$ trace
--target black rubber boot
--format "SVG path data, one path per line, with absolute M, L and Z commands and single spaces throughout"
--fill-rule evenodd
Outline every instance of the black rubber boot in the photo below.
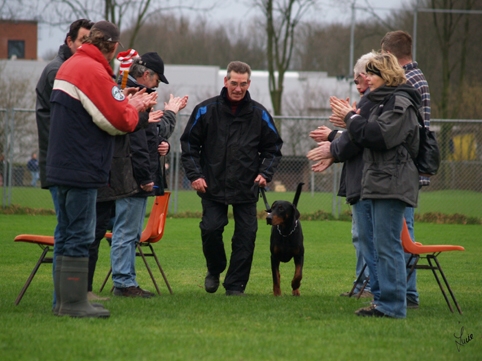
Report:
M 87 301 L 88 256 L 80 258 L 63 256 L 60 277 L 60 308 L 58 314 L 60 316 L 82 317 L 105 318 L 110 317 L 110 312 L 106 309 L 102 307 L 94 307 Z
M 56 301 L 55 305 L 53 309 L 53 314 L 58 317 L 61 302 L 60 287 L 60 278 L 62 263 L 63 256 L 56 256 L 55 266 L 54 279 L 54 289 Z

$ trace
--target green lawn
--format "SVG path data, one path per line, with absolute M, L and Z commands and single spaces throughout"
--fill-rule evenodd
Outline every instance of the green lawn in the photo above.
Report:
M 428 192 L 422 189 L 419 198 L 419 206 L 415 211 L 420 214 L 430 212 L 436 212 L 446 214 L 460 214 L 471 217 L 482 217 L 482 192 L 478 192 L 457 190 L 452 190 Z M 23 206 L 37 209 L 41 208 L 48 209 L 54 209 L 49 192 L 38 188 L 22 187 L 14 187 L 12 192 L 11 203 Z M 302 192 L 299 203 L 299 209 L 301 213 L 311 213 L 321 210 L 330 213 L 332 212 L 333 197 L 331 193 L 312 192 Z M 182 190 L 177 193 L 173 193 L 171 198 L 170 213 L 182 213 L 187 211 L 196 212 L 201 212 L 201 204 L 200 199 L 194 191 L 188 191 Z M 270 204 L 278 199 L 292 200 L 294 196 L 294 192 L 279 193 L 273 192 L 267 192 L 267 199 Z M 339 208 L 340 213 L 349 210 L 349 206 L 345 204 L 344 198 L 336 197 L 335 202 Z M 261 199 L 258 203 L 258 208 L 260 211 L 264 209 L 264 204 Z
M 355 255 L 350 236 L 350 223 L 335 221 L 303 221 L 306 253 L 301 298 L 289 296 L 289 282 L 294 271 L 293 263 L 281 265 L 283 297 L 276 298 L 271 295 L 271 279 L 269 261 L 269 227 L 260 221 L 254 261 L 246 297 L 226 297 L 221 289 L 215 294 L 207 294 L 203 289 L 205 269 L 199 238 L 199 219 L 168 219 L 163 240 L 155 246 L 175 294 L 169 295 L 160 275 L 157 277 L 164 295 L 150 299 L 132 299 L 114 298 L 104 303 L 111 312 L 111 318 L 104 320 L 60 318 L 52 316 L 50 310 L 52 289 L 50 264 L 42 266 L 19 306 L 14 306 L 14 300 L 40 254 L 40 249 L 34 245 L 13 243 L 14 236 L 21 233 L 51 234 L 55 224 L 54 216 L 0 215 L 2 254 L 0 265 L 2 292 L 0 299 L 0 356 L 2 360 L 259 360 L 413 360 L 417 358 L 432 360 L 481 360 L 482 346 L 481 234 L 482 225 L 443 225 L 424 223 L 416 223 L 416 238 L 423 243 L 463 244 L 467 251 L 443 254 L 439 258 L 464 313 L 450 313 L 431 272 L 419 270 L 418 285 L 422 308 L 409 311 L 405 320 L 359 318 L 352 313 L 367 301 L 338 297 L 341 292 L 348 291 L 353 280 Z M 108 243 L 103 241 L 95 283 L 97 290 L 109 267 Z M 154 289 L 143 264 L 138 259 L 137 266 L 139 283 L 146 289 Z M 463 329 L 463 339 L 472 338 L 458 350 L 455 341 Z M 227 241 L 232 233 L 232 221 L 225 231 Z

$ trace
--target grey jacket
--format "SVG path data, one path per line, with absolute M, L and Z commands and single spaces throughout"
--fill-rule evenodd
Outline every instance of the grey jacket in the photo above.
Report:
M 391 87 L 383 86 L 368 94 L 368 99 L 377 104 L 371 111 L 368 119 L 350 112 L 346 117 L 347 130 L 354 141 L 365 148 L 363 156 L 364 165 L 362 179 L 361 199 L 398 199 L 413 207 L 417 207 L 418 195 L 418 171 L 407 149 L 413 154 L 417 154 L 419 145 L 419 133 L 416 113 L 420 107 L 421 99 L 419 92 L 410 85 L 403 84 L 397 87 Z

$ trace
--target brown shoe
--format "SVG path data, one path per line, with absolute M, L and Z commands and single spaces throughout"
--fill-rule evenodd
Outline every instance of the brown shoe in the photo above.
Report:
M 377 318 L 384 317 L 390 317 L 386 315 L 378 310 L 377 310 L 375 305 L 370 305 L 370 306 L 358 309 L 355 313 L 357 316 L 368 317 L 379 317 Z
M 97 295 L 91 291 L 90 290 L 87 294 L 88 301 L 107 301 L 111 298 L 105 297 L 101 297 Z
M 123 288 L 119 288 L 115 287 L 113 294 L 116 296 L 130 297 L 134 297 L 149 298 L 153 296 L 153 294 L 149 292 L 143 290 L 139 287 L 131 286 L 132 287 Z

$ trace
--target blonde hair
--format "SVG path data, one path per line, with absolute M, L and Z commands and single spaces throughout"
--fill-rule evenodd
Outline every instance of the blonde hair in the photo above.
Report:
M 399 65 L 397 58 L 393 55 L 389 53 L 380 53 L 375 55 L 372 59 L 368 61 L 366 67 L 366 71 L 379 76 L 382 78 L 387 86 L 397 86 L 406 83 L 406 78 L 404 69 Z

